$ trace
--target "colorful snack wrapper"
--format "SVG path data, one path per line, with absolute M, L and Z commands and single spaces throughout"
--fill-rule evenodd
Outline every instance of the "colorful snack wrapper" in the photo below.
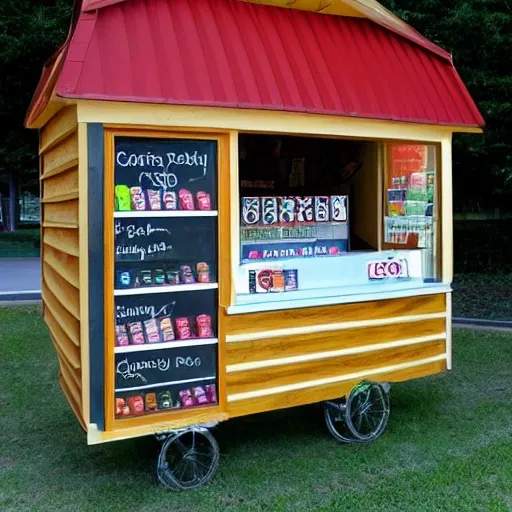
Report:
M 176 192 L 170 191 L 165 191 L 163 194 L 163 205 L 165 210 L 177 210 L 177 196 Z
M 193 395 L 198 406 L 199 405 L 204 405 L 209 403 L 209 401 L 205 391 L 202 386 L 198 386 L 193 388 Z
M 195 405 L 196 405 L 196 403 L 191 391 L 189 390 L 183 390 L 179 392 L 179 397 L 180 395 L 181 402 L 184 407 L 191 407 Z
M 195 279 L 194 275 L 190 266 L 188 265 L 183 265 L 180 267 L 181 275 L 181 280 L 183 284 L 192 284 L 196 282 Z
M 157 402 L 156 393 L 152 392 L 151 393 L 147 393 L 145 396 L 145 410 L 148 412 L 156 411 L 157 409 Z
M 144 322 L 144 326 L 146 337 L 148 343 L 160 343 L 160 337 L 158 328 L 158 324 L 156 319 L 150 319 L 145 321 Z
M 150 189 L 146 191 L 150 210 L 161 210 L 161 201 L 162 195 L 161 190 L 154 190 Z
M 135 395 L 137 396 L 129 397 L 128 400 L 128 404 L 131 414 L 136 415 L 140 415 L 144 413 L 145 406 L 143 397 L 140 395 Z
M 211 282 L 210 277 L 209 265 L 208 264 L 204 262 L 199 262 L 201 263 L 197 263 L 196 267 L 197 277 L 197 281 L 201 283 L 207 283 Z
M 293 291 L 298 289 L 298 270 L 294 269 L 284 270 L 285 291 Z
M 325 196 L 315 196 L 315 218 L 316 222 L 327 222 L 329 219 L 329 197 Z
M 211 316 L 203 314 L 196 317 L 197 333 L 199 338 L 213 338 L 213 331 L 211 327 Z
M 141 322 L 133 322 L 128 324 L 128 328 L 130 335 L 131 340 L 131 344 L 136 345 L 140 345 L 145 343 L 142 324 Z
M 174 329 L 173 328 L 172 321 L 170 317 L 164 317 L 159 320 L 159 325 L 161 334 L 162 342 L 167 342 L 174 341 L 175 337 Z
M 128 186 L 124 185 L 116 185 L 115 190 L 115 203 L 117 211 L 131 211 L 131 201 L 130 190 Z
M 183 210 L 195 210 L 194 202 L 192 193 L 189 191 L 185 189 L 181 189 L 178 194 L 179 198 L 180 208 Z
M 137 211 L 141 211 L 146 210 L 146 201 L 143 189 L 140 187 L 131 187 L 130 189 L 132 209 Z
M 115 330 L 116 347 L 117 346 L 125 346 L 129 345 L 129 341 L 128 332 L 126 326 L 127 325 L 116 325 Z
M 270 225 L 268 224 L 273 224 L 278 222 L 278 205 L 276 197 L 263 197 L 262 202 L 263 224 Z
M 180 272 L 178 271 L 168 270 L 166 273 L 166 280 L 168 284 L 173 285 L 179 285 L 180 283 Z
M 272 286 L 270 291 L 273 292 L 284 292 L 285 290 L 285 283 L 284 274 L 282 270 L 273 270 L 272 273 Z
M 152 275 L 152 271 L 150 270 L 144 270 L 140 271 L 140 276 L 141 282 L 143 286 L 151 286 L 153 283 Z
M 206 385 L 205 388 L 206 393 L 209 403 L 216 403 L 217 401 L 216 390 L 216 386 L 213 384 L 209 385 Z
M 175 322 L 176 322 L 176 326 L 178 337 L 178 339 L 189 339 L 193 337 L 193 334 L 191 328 L 189 319 L 185 317 L 177 318 Z
M 170 409 L 172 406 L 172 397 L 170 391 L 165 390 L 167 391 L 158 392 L 157 399 L 158 409 Z
M 342 196 L 336 195 L 338 196 L 331 196 L 331 217 L 332 221 L 341 222 L 347 222 L 347 196 Z
M 122 288 L 127 288 L 131 286 L 132 284 L 132 280 L 130 271 L 118 271 L 117 273 L 116 271 L 117 282 L 118 286 Z
M 306 197 L 297 197 L 296 200 L 297 204 L 296 208 L 297 212 L 297 221 L 302 222 L 309 222 L 313 221 L 314 216 L 313 201 L 313 197 L 308 196 Z
M 249 293 L 255 293 L 257 292 L 256 281 L 256 270 L 250 270 L 248 271 L 249 289 Z
M 245 224 L 249 225 L 253 225 L 259 223 L 260 219 L 260 199 L 252 197 L 243 197 L 242 200 L 242 219 Z
M 292 197 L 281 197 L 279 200 L 280 205 L 279 212 L 279 222 L 290 223 L 295 221 L 295 199 Z
M 116 403 L 116 411 L 115 415 L 118 416 L 122 416 L 123 414 L 124 407 L 126 406 L 126 402 L 124 398 L 117 398 L 115 399 Z
M 155 269 L 154 271 L 153 280 L 155 285 L 164 285 L 166 282 L 166 278 L 165 273 L 163 269 Z
M 196 195 L 198 207 L 199 210 L 208 211 L 206 210 L 211 210 L 211 201 L 210 196 L 209 194 L 205 192 L 199 191 Z

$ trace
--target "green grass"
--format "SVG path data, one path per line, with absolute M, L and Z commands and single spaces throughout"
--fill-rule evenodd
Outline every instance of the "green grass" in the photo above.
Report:
M 220 470 L 212 484 L 199 491 L 178 494 L 170 493 L 156 483 L 155 468 L 157 444 L 151 437 L 87 447 L 85 437 L 58 387 L 56 357 L 36 308 L 7 308 L 0 311 L 0 511 L 134 511 L 141 512 L 316 511 L 325 512 L 484 511 L 503 512 L 512 510 L 512 335 L 466 331 L 455 331 L 454 371 L 443 375 L 396 385 L 392 388 L 392 411 L 388 429 L 381 439 L 367 447 L 338 446 L 328 435 L 317 407 L 304 407 L 229 421 L 218 428 L 216 434 L 221 450 Z
M 39 244 L 40 244 L 40 229 L 19 229 L 14 232 L 0 232 L 0 258 L 13 258 L 38 257 L 40 254 Z

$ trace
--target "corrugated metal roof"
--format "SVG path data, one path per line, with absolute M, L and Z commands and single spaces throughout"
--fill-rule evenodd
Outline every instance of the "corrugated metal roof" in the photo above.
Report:
M 367 19 L 326 15 L 229 0 L 131 0 L 104 7 L 97 11 L 81 14 L 70 42 L 63 67 L 55 88 L 56 94 L 67 97 L 139 102 L 217 106 L 319 113 L 435 124 L 481 126 L 485 123 L 450 61 Z

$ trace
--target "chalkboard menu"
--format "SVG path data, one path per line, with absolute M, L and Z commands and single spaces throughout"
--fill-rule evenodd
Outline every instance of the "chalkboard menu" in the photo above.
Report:
M 115 329 L 115 414 L 118 419 L 178 409 L 217 405 L 217 376 L 218 354 L 217 325 L 217 145 L 215 141 L 118 137 L 115 141 L 114 183 L 115 187 L 114 238 L 114 263 Z

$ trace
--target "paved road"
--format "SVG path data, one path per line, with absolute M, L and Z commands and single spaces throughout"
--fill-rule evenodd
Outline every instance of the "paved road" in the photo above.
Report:
M 28 258 L 4 259 L 0 258 L 0 300 L 27 299 L 37 298 L 40 296 L 41 282 L 40 258 Z

